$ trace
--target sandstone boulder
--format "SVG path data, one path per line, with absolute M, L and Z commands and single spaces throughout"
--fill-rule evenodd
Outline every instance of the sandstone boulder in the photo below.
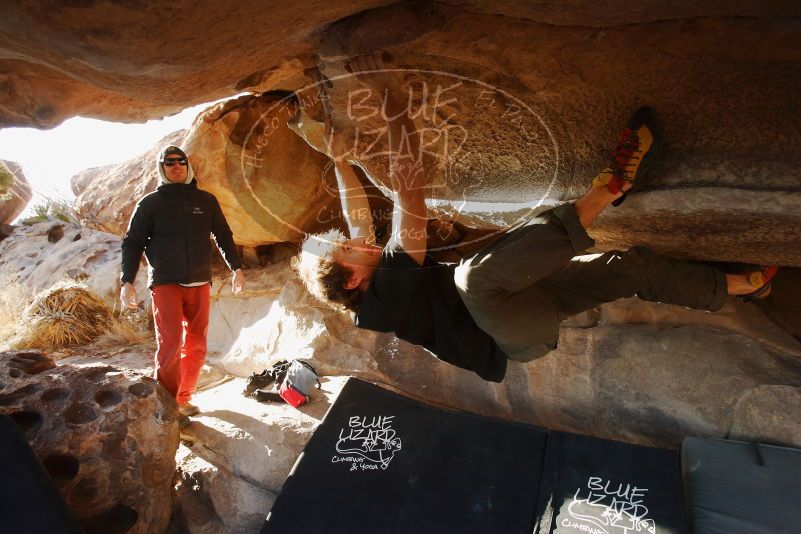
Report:
M 0 394 L 0 409 L 17 423 L 78 520 L 86 529 L 138 533 L 165 531 L 172 512 L 172 480 L 175 467 L 175 454 L 178 444 L 177 409 L 174 400 L 152 379 L 109 366 L 55 366 L 51 359 L 36 352 L 11 351 L 0 354 L 0 375 L 3 379 Z
M 250 247 L 277 242 L 299 241 L 307 231 L 314 231 L 330 225 L 332 220 L 339 218 L 340 209 L 334 173 L 327 157 L 313 150 L 287 126 L 287 122 L 295 116 L 298 104 L 285 93 L 266 93 L 255 97 L 245 97 L 219 104 L 200 115 L 186 138 L 185 150 L 189 155 L 198 177 L 199 187 L 215 195 L 222 207 L 237 243 Z
M 24 175 L 21 166 L 14 162 L 4 160 L 0 160 L 0 225 L 7 225 L 14 221 L 24 210 L 32 197 L 32 190 Z
M 71 188 L 76 197 L 74 207 L 82 226 L 121 236 L 125 234 L 134 208 L 139 199 L 156 188 L 160 182 L 156 167 L 156 161 L 163 147 L 170 144 L 182 146 L 186 131 L 180 130 L 164 137 L 152 148 L 144 154 L 120 164 L 84 170 L 74 176 L 71 181 Z
M 374 0 L 343 4 L 319 1 L 267 9 L 259 2 L 251 0 L 235 6 L 173 4 L 178 20 L 165 17 L 163 6 L 131 6 L 98 4 L 58 5 L 35 3 L 9 8 L 3 19 L 0 71 L 3 91 L 0 103 L 0 122 L 4 125 L 28 125 L 51 127 L 72 115 L 102 117 L 111 120 L 141 121 L 174 113 L 192 105 L 215 100 L 251 88 L 268 88 L 291 79 L 313 55 L 316 33 L 327 24 L 358 11 L 386 3 Z
M 53 219 L 27 226 L 23 225 L 17 226 L 11 236 L 0 243 L 0 279 L 24 287 L 33 294 L 48 288 L 63 280 L 73 280 L 87 285 L 113 309 L 119 309 L 118 299 L 121 253 L 119 236 L 82 227 L 75 224 Z M 135 284 L 140 298 L 145 300 L 146 305 L 149 301 L 149 293 L 146 288 L 146 267 L 143 263 Z M 63 235 L 54 243 L 49 239 L 56 230 Z

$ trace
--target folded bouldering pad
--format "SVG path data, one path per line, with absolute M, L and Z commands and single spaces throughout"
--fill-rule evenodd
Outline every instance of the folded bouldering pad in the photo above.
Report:
M 694 534 L 733 533 L 766 534 L 781 534 L 801 531 L 801 449 L 715 439 L 686 438 L 682 445 L 682 473 L 684 478 L 685 492 Z
M 36 534 L 75 534 L 83 532 L 71 515 L 69 509 L 45 469 L 39 461 L 35 453 L 10 417 L 0 414 L 0 503 L 0 532 Z
M 310 440 L 285 483 L 262 529 L 262 533 L 404 533 L 479 533 L 530 534 L 533 528 L 547 433 L 541 428 L 440 409 L 405 397 L 354 378 L 348 382 Z

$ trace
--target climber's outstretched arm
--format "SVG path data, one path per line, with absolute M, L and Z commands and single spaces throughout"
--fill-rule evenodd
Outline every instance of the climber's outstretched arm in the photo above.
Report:
M 342 212 L 349 229 L 350 238 L 364 237 L 369 244 L 375 244 L 375 234 L 371 211 L 367 194 L 359 178 L 345 157 L 344 138 L 342 132 L 331 132 L 330 120 L 326 122 L 326 139 L 329 150 L 329 154 L 334 162 L 338 189 L 342 207 Z
M 385 68 L 378 54 L 355 57 L 349 64 L 351 72 L 357 74 L 359 81 L 378 95 L 382 103 L 382 109 L 387 122 L 389 153 L 389 170 L 394 199 L 392 234 L 388 247 L 400 246 L 414 261 L 421 265 L 425 257 L 427 241 L 427 210 L 425 202 L 426 187 L 419 147 L 419 138 L 414 123 L 407 113 L 408 103 L 401 90 L 401 80 L 398 74 Z

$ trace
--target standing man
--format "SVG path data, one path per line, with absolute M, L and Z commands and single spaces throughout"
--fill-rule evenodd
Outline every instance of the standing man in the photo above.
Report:
M 189 422 L 188 417 L 199 413 L 199 409 L 190 403 L 205 358 L 210 303 L 211 253 L 210 234 L 214 238 L 229 268 L 233 271 L 232 290 L 234 294 L 241 292 L 246 281 L 231 232 L 217 200 L 212 194 L 198 189 L 193 170 L 185 153 L 177 146 L 167 146 L 160 155 L 156 165 L 162 182 L 157 189 L 140 200 L 135 209 L 122 244 L 121 292 L 120 297 L 125 307 L 136 308 L 139 302 L 134 283 L 143 251 L 148 261 L 148 286 L 151 292 L 157 345 L 155 361 L 156 378 L 178 402 L 182 427 Z

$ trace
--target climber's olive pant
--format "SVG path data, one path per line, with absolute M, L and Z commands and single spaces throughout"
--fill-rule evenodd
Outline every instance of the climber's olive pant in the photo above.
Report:
M 723 304 L 727 294 L 727 283 L 723 272 L 706 265 L 673 259 L 641 247 L 587 256 L 579 256 L 595 244 L 580 224 L 574 205 L 569 203 L 550 210 L 515 229 L 485 249 L 461 263 L 455 271 L 456 286 L 464 302 L 478 326 L 491 335 L 510 359 L 525 362 L 542 356 L 556 348 L 560 322 L 570 316 L 620 298 L 636 296 L 648 301 L 661 302 L 710 311 L 718 310 Z

